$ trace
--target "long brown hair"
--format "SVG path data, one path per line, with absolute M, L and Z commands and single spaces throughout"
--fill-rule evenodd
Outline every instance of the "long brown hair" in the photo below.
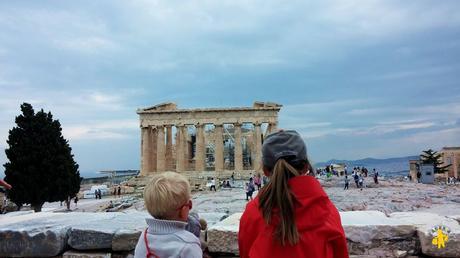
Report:
M 259 208 L 266 223 L 270 224 L 274 214 L 275 216 L 274 209 L 276 209 L 276 213 L 279 217 L 279 222 L 275 229 L 275 238 L 280 241 L 282 246 L 286 246 L 286 240 L 292 245 L 298 244 L 299 236 L 295 221 L 295 208 L 294 203 L 295 199 L 288 185 L 288 180 L 293 177 L 301 175 L 300 171 L 307 165 L 307 168 L 312 167 L 307 160 L 292 162 L 280 157 L 272 169 L 268 168 L 264 168 L 271 171 L 270 182 L 263 188 L 259 194 Z

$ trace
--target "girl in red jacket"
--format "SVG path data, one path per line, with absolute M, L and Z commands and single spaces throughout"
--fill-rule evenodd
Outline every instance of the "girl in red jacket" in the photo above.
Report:
M 308 174 L 312 169 L 307 157 L 306 147 L 304 141 L 297 132 L 288 130 L 270 134 L 265 139 L 262 149 L 264 174 L 270 177 L 269 183 L 261 189 L 257 197 L 252 201 L 248 203 L 240 221 L 239 234 L 238 233 L 240 257 L 245 258 L 271 257 L 348 258 L 347 243 L 338 212 L 316 179 Z

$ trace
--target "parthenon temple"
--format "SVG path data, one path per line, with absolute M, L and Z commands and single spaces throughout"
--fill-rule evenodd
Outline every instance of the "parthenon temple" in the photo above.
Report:
M 190 173 L 203 172 L 213 172 L 217 176 L 230 172 L 248 173 L 261 171 L 261 148 L 265 135 L 276 130 L 278 123 L 278 113 L 282 106 L 276 103 L 264 102 L 255 102 L 252 107 L 220 108 L 188 109 L 179 109 L 175 103 L 164 103 L 150 107 L 136 110 L 140 117 L 141 139 L 141 175 L 146 176 L 156 172 L 173 171 Z

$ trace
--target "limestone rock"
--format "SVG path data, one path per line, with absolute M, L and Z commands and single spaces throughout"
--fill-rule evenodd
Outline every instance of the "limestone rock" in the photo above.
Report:
M 394 250 L 411 250 L 416 249 L 417 240 L 416 239 L 416 230 L 414 226 L 386 217 L 384 213 L 377 211 L 352 211 L 341 213 L 342 224 L 348 241 L 349 253 L 356 255 L 372 255 L 375 257 L 381 257 L 394 256 Z
M 82 228 L 78 227 L 76 228 L 72 228 L 69 238 L 68 242 L 71 247 L 80 250 L 88 250 L 107 249 L 111 249 L 112 245 L 112 240 L 114 232 L 110 230 L 102 230 L 99 228 L 94 230 L 86 227 Z
M 112 239 L 112 250 L 115 251 L 127 251 L 134 250 L 139 238 L 141 234 L 141 230 L 129 230 L 121 229 L 117 231 L 116 231 Z
M 112 248 L 113 239 L 116 235 L 116 232 L 121 229 L 140 232 L 147 227 L 145 220 L 147 216 L 147 212 L 135 212 L 133 211 L 128 213 L 98 213 L 98 218 L 93 221 L 81 223 L 73 226 L 70 233 L 68 242 L 71 247 L 78 250 L 87 250 L 108 249 Z M 136 232 L 132 232 L 127 234 L 130 235 L 130 239 L 124 242 L 117 236 L 115 240 L 116 247 L 118 251 L 127 251 L 132 250 L 131 245 L 132 239 Z M 124 235 L 123 231 L 119 234 Z
M 141 231 L 147 227 L 145 220 L 148 216 L 147 212 L 130 211 L 125 213 L 116 212 L 114 213 L 81 213 L 77 212 L 67 213 L 53 213 L 49 212 L 31 213 L 20 213 L 3 217 L 0 221 L 0 257 L 22 257 L 55 256 L 63 252 L 69 246 L 78 250 L 86 250 L 113 249 L 119 251 L 129 251 L 133 249 L 133 245 L 134 239 L 138 237 Z
M 229 253 L 239 255 L 238 243 L 238 239 L 239 221 L 242 213 L 235 213 L 230 216 L 224 220 L 215 224 L 208 229 L 208 247 L 210 252 Z
M 41 256 L 39 257 L 55 256 L 62 252 L 66 245 L 67 236 L 66 235 L 68 229 L 64 227 L 54 227 L 46 230 L 43 226 L 33 231 L 18 231 L 0 230 L 0 237 L 1 241 L 0 248 L 0 257 L 34 257 Z
M 37 214 L 36 218 L 27 220 L 21 217 L 33 218 L 33 214 L 24 214 L 13 219 L 11 224 L 2 223 L 0 230 L 0 257 L 26 257 L 49 256 L 55 256 L 62 252 L 66 246 L 68 227 L 59 223 L 59 214 Z
M 95 252 L 80 252 L 72 251 L 68 251 L 64 253 L 63 252 L 62 258 L 111 258 L 111 253 L 107 253 L 99 252 L 101 253 Z
M 417 234 L 420 241 L 422 253 L 432 257 L 460 257 L 460 224 L 454 219 L 431 213 L 413 212 L 400 212 L 391 214 L 390 217 L 397 219 L 402 222 L 410 223 L 417 227 Z M 450 232 L 448 235 L 449 239 L 445 245 L 445 248 L 439 248 L 432 244 L 433 236 L 432 229 L 437 226 L 444 226 L 449 228 Z

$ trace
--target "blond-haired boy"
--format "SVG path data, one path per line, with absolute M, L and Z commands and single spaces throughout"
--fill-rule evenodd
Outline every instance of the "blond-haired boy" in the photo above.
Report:
M 188 180 L 183 176 L 177 173 L 171 172 L 166 172 L 154 176 L 144 190 L 144 196 L 145 206 L 152 217 L 146 219 L 148 227 L 141 235 L 135 249 L 135 257 L 180 257 L 185 257 L 189 258 L 202 257 L 202 252 L 199 239 L 193 234 L 186 230 L 187 220 L 192 205 L 190 193 L 190 186 Z

